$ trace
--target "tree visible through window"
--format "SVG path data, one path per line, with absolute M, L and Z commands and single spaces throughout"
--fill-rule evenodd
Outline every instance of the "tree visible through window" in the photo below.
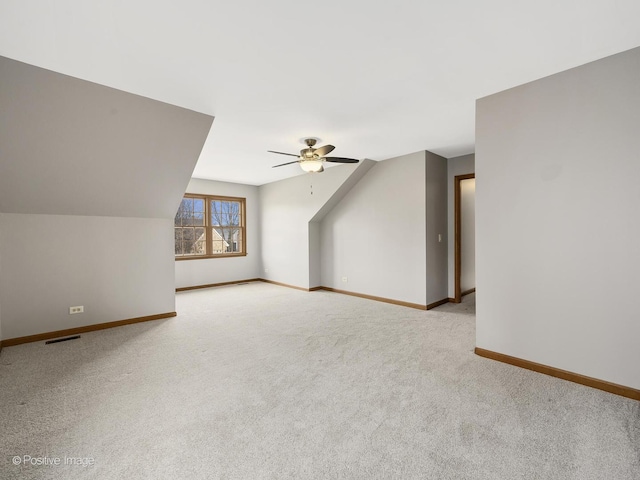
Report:
M 175 251 L 176 259 L 245 255 L 245 198 L 198 195 L 187 194 L 183 199 L 176 215 L 174 224 L 175 240 Z

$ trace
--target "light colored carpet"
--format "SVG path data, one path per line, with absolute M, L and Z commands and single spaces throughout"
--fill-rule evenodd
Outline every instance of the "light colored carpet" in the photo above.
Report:
M 640 402 L 474 356 L 474 297 L 470 294 L 462 305 L 449 305 L 427 312 L 326 292 L 308 293 L 261 283 L 178 293 L 176 318 L 85 334 L 78 340 L 49 345 L 42 342 L 5 348 L 0 356 L 0 479 L 80 478 L 117 479 L 403 478 L 464 479 L 640 479 Z M 15 456 L 94 458 L 93 466 L 14 466 L 11 459 Z

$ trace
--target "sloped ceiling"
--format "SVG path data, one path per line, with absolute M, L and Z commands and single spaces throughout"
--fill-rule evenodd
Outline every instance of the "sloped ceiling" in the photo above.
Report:
M 172 218 L 190 178 L 212 124 L 213 117 L 15 61 L 0 56 L 0 212 L 30 214 L 63 214 L 130 217 Z
M 473 152 L 476 99 L 640 45 L 640 0 L 454 0 L 450 1 L 420 0 L 379 1 L 351 0 L 296 1 L 292 0 L 203 0 L 171 1 L 1 0 L 0 5 L 0 55 L 215 116 L 216 120 L 194 173 L 197 177 L 260 185 L 302 173 L 298 165 L 270 168 L 287 158 L 269 154 L 267 150 L 295 152 L 302 148 L 301 137 L 314 135 L 336 146 L 335 156 L 381 160 L 425 149 L 448 158 Z

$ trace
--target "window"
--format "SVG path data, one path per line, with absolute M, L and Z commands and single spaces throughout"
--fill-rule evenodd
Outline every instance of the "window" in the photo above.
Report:
M 175 249 L 176 259 L 211 258 L 246 255 L 245 218 L 245 198 L 240 198 L 187 194 L 183 199 L 176 215 L 174 223 Z

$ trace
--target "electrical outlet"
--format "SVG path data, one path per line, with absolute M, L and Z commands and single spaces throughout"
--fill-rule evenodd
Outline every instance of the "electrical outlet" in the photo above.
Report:
M 348 281 L 348 277 L 344 276 L 342 278 L 342 282 L 345 283 L 349 282 Z
M 71 306 L 73 307 L 69 307 L 69 314 L 76 314 L 83 313 L 84 311 L 84 307 L 82 306 Z

